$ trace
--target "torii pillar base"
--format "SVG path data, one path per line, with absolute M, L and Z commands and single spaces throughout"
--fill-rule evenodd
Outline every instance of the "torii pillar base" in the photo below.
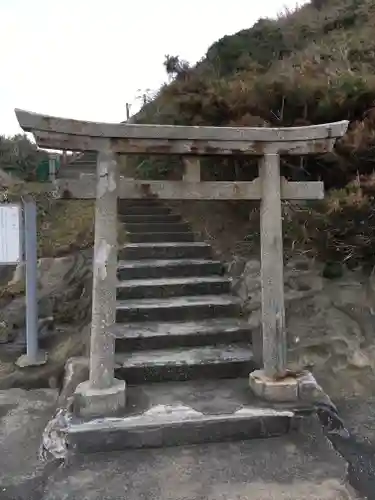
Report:
M 249 385 L 254 394 L 261 399 L 272 402 L 295 402 L 299 400 L 298 381 L 297 377 L 288 376 L 279 380 L 268 377 L 263 370 L 257 370 L 249 374 Z
M 321 403 L 331 405 L 333 404 L 328 396 L 317 382 L 314 376 L 308 371 L 303 371 L 298 374 L 291 374 L 286 376 L 282 379 L 275 379 L 267 376 L 264 370 L 256 370 L 249 374 L 249 384 L 254 395 L 263 400 L 276 403 L 295 403 L 313 405 Z
M 112 386 L 106 389 L 98 389 L 92 388 L 89 381 L 85 381 L 77 386 L 74 396 L 74 410 L 77 415 L 84 418 L 91 418 L 109 416 L 117 414 L 125 408 L 126 400 L 126 383 L 122 380 L 114 379 Z

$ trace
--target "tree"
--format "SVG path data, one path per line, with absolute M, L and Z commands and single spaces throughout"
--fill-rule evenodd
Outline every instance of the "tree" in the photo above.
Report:
M 12 137 L 7 137 L 0 134 L 0 169 L 6 172 L 13 172 L 18 176 L 25 180 L 31 180 L 35 178 L 35 171 L 41 160 L 46 159 L 48 155 L 45 151 L 39 150 L 36 145 L 29 141 L 26 135 L 19 134 Z
M 184 60 L 181 60 L 179 56 L 166 55 L 163 63 L 166 71 L 168 75 L 171 79 L 180 77 L 186 74 L 190 67 L 188 62 Z

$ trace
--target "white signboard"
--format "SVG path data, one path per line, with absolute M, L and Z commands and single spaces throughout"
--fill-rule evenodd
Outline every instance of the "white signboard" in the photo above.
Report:
M 22 259 L 21 230 L 21 210 L 19 205 L 4 204 L 0 206 L 0 265 L 15 264 L 19 263 Z

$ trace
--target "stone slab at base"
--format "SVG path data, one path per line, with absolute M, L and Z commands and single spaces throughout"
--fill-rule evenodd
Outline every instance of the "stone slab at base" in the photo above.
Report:
M 46 364 L 47 360 L 47 353 L 43 351 L 39 351 L 34 359 L 30 357 L 26 354 L 22 355 L 17 359 L 15 363 L 19 368 L 23 368 L 35 366 L 40 366 Z
M 256 438 L 269 438 L 286 434 L 295 428 L 296 412 L 291 408 L 289 409 L 257 400 L 248 389 L 248 379 L 230 379 L 177 382 L 163 382 L 156 384 L 145 384 L 127 387 L 127 403 L 125 411 L 115 417 L 83 419 L 73 416 L 69 421 L 67 429 L 68 448 L 78 453 L 121 450 L 135 448 L 151 448 L 215 442 L 244 440 Z
M 99 417 L 110 416 L 125 408 L 126 398 L 126 381 L 114 379 L 114 383 L 110 388 L 98 390 L 92 388 L 89 381 L 85 381 L 78 385 L 74 394 L 74 401 L 73 406 L 75 414 L 81 417 Z
M 255 395 L 263 400 L 280 403 L 285 402 L 296 402 L 314 404 L 320 402 L 330 403 L 329 397 L 325 394 L 323 390 L 317 383 L 313 375 L 309 372 L 305 372 L 297 376 L 288 376 L 280 380 L 275 380 L 266 376 L 263 370 L 257 370 L 249 374 L 249 385 Z

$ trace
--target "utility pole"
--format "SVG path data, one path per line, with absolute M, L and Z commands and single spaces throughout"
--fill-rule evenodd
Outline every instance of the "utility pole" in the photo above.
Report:
M 126 103 L 126 119 L 129 120 L 130 116 L 130 105 L 131 107 L 130 103 Z

